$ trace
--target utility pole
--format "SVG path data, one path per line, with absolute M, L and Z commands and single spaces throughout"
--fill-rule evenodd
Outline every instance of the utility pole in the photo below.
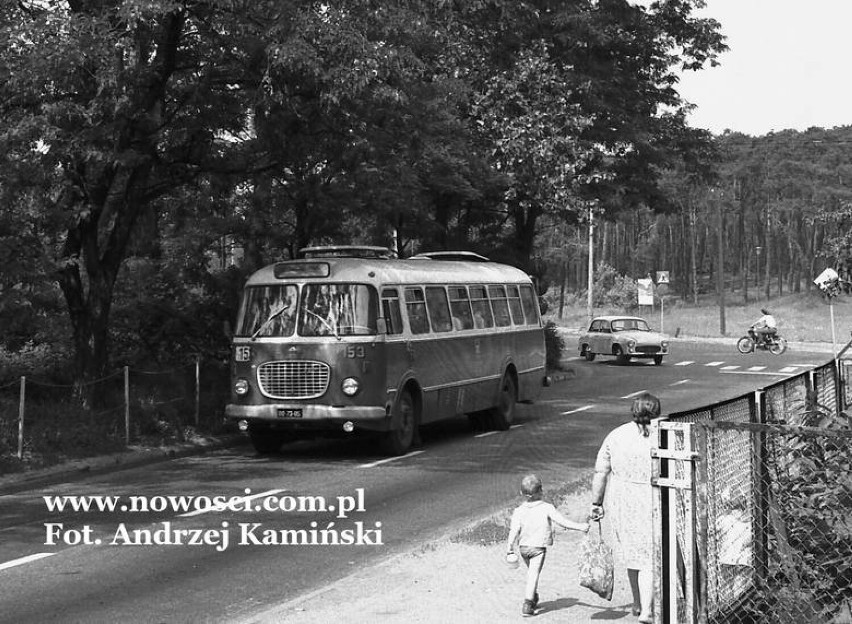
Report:
M 589 206 L 589 225 L 588 248 L 588 277 L 587 312 L 589 323 L 593 317 L 593 290 L 594 268 L 593 260 L 594 234 L 594 216 L 593 205 Z
M 717 216 L 718 220 L 717 239 L 717 288 L 720 319 L 720 333 L 722 336 L 726 335 L 725 302 L 725 286 L 724 263 L 725 254 L 724 251 L 724 232 L 723 201 L 722 203 L 723 194 L 720 190 L 718 194 L 714 191 L 713 198 L 717 205 Z

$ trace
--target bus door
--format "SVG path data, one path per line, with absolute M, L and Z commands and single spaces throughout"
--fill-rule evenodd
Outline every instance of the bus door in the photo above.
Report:
M 381 310 L 385 327 L 385 370 L 384 381 L 386 393 L 391 394 L 398 388 L 400 381 L 414 365 L 414 356 L 415 352 L 409 336 L 405 335 L 400 289 L 395 287 L 384 287 L 381 292 Z

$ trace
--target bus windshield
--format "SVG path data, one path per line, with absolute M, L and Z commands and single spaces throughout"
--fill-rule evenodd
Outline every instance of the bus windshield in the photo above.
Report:
M 361 284 L 324 284 L 304 284 L 299 297 L 299 287 L 294 284 L 249 287 L 246 291 L 237 324 L 236 335 L 252 337 L 288 337 L 293 335 L 297 328 L 300 336 L 334 336 L 339 338 L 346 335 L 375 335 L 378 312 L 378 299 L 375 289 Z
M 310 336 L 373 335 L 377 333 L 376 324 L 378 313 L 378 301 L 375 289 L 362 284 L 307 284 L 303 287 L 299 313 L 298 331 L 301 336 Z
M 246 290 L 236 329 L 236 335 L 253 337 L 290 336 L 294 333 L 296 318 L 298 295 L 298 287 L 292 283 L 284 285 L 262 286 L 251 287 Z

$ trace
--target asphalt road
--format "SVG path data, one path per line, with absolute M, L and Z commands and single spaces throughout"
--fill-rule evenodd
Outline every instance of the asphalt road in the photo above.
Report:
M 659 366 L 638 361 L 622 367 L 607 357 L 590 362 L 570 358 L 574 375 L 544 390 L 538 403 L 520 406 L 515 426 L 508 432 L 476 432 L 461 418 L 424 430 L 424 447 L 401 458 L 386 460 L 373 446 L 345 441 L 308 441 L 287 445 L 279 456 L 259 457 L 247 445 L 211 454 L 57 484 L 48 488 L 0 497 L 0 622 L 233 622 L 349 574 L 354 569 L 404 551 L 514 502 L 519 476 L 528 471 L 540 472 L 546 485 L 565 481 L 587 484 L 597 448 L 606 432 L 627 419 L 631 396 L 645 390 L 660 396 L 665 411 L 680 411 L 740 395 L 828 361 L 830 354 L 792 348 L 780 358 L 767 353 L 740 356 L 731 345 L 677 344 L 674 355 Z M 44 496 L 116 496 L 115 510 L 49 511 Z M 360 539 L 361 545 L 286 545 L 294 537 L 280 530 L 301 530 L 313 541 Z M 236 497 L 231 510 L 195 512 L 196 504 L 206 508 L 205 497 Z M 135 541 L 158 536 L 183 543 L 167 545 L 129 545 Z M 167 496 L 191 497 L 188 509 L 173 511 Z M 256 508 L 272 500 L 280 508 L 270 511 Z M 156 510 L 139 510 L 144 500 Z

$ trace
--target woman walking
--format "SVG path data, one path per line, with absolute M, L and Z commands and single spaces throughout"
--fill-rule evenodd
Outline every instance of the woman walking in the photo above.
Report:
M 590 516 L 595 521 L 604 517 L 604 502 L 621 562 L 626 566 L 633 598 L 633 613 L 638 616 L 641 623 L 653 623 L 653 559 L 652 491 L 650 481 L 651 454 L 652 442 L 648 431 L 652 420 L 660 417 L 660 400 L 650 393 L 643 393 L 635 399 L 632 405 L 632 421 L 619 426 L 607 435 L 598 453 L 592 487 L 592 504 Z

